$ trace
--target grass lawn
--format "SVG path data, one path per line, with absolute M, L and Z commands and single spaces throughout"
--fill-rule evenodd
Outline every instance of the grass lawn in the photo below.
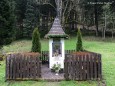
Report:
M 115 67 L 114 69 L 115 65 L 115 39 L 107 38 L 109 39 L 104 40 L 100 38 L 92 37 L 83 37 L 83 45 L 85 50 L 87 50 L 95 52 L 102 54 L 102 59 L 103 75 L 103 81 L 105 81 L 107 86 L 114 86 L 115 84 Z M 39 81 L 41 82 L 33 81 L 28 81 L 12 82 L 4 82 L 5 80 L 5 65 L 4 61 L 2 62 L 0 62 L 1 66 L 0 64 L 0 86 L 99 86 L 97 81 L 67 81 L 56 82 L 50 83 L 52 82 Z M 20 52 L 27 52 L 31 51 L 31 40 L 18 40 L 20 41 L 16 41 L 11 44 L 7 46 L 3 46 L 5 47 L 3 49 L 5 53 Z M 66 51 L 68 49 L 75 49 L 76 43 L 75 45 L 76 41 L 76 38 L 73 37 L 71 38 L 70 39 L 65 41 L 65 47 Z M 43 50 L 48 50 L 48 40 L 44 39 L 42 41 L 41 39 L 42 49 Z M 102 86 L 101 84 L 100 86 Z

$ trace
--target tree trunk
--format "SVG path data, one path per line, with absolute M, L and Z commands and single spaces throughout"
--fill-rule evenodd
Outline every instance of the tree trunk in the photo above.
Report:
M 112 39 L 114 36 L 114 23 L 113 21 L 113 25 L 112 34 Z
M 103 38 L 105 39 L 105 34 L 107 25 L 106 16 L 106 11 L 105 13 L 105 25 L 104 30 L 104 34 Z
M 114 32 L 112 30 L 112 40 L 114 36 Z
M 103 39 L 104 28 L 102 28 L 102 37 Z
M 105 27 L 103 33 L 103 37 L 105 40 Z
M 98 13 L 97 8 L 97 4 L 94 5 L 95 13 L 95 20 L 96 32 L 96 36 L 98 36 Z M 97 2 L 97 0 L 94 1 Z

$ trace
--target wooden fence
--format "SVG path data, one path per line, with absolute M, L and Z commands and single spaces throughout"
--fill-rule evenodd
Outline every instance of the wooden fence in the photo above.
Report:
M 6 59 L 6 80 L 26 80 L 30 79 L 35 80 L 40 78 L 41 76 L 41 63 L 38 57 L 39 57 L 39 54 L 35 53 L 27 53 L 25 54 L 13 54 L 9 55 Z
M 98 80 L 96 79 L 100 80 L 102 77 L 102 69 L 101 56 L 100 54 L 92 53 L 88 54 L 82 55 L 66 55 L 65 59 L 64 68 L 64 74 L 65 72 L 64 76 L 66 80 Z
M 77 50 L 65 50 L 65 54 L 70 54 L 76 51 Z
M 43 51 L 42 50 L 40 59 L 43 64 L 48 63 L 49 63 L 49 51 Z
M 43 51 L 42 50 L 40 59 L 43 64 L 48 63 L 49 63 L 49 51 Z M 70 54 L 76 51 L 74 50 L 65 50 L 65 54 Z

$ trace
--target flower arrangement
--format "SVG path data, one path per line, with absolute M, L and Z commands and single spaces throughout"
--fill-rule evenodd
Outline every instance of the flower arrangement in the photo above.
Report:
M 61 65 L 57 63 L 58 64 L 54 64 L 52 68 L 56 73 L 57 76 L 61 68 Z

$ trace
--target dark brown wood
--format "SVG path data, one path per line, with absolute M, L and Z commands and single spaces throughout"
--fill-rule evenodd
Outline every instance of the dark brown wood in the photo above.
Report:
M 16 63 L 15 58 L 15 54 L 13 57 L 13 61 L 12 64 L 13 62 L 12 66 L 13 64 L 12 70 L 13 68 L 13 79 L 15 79 L 15 74 L 16 76 L 15 72 L 16 74 L 15 70 L 16 66 L 15 63 L 16 65 L 15 61 Z
M 6 72 L 6 80 L 9 79 L 10 75 L 9 77 L 9 70 L 10 72 L 9 67 L 10 69 L 9 65 L 9 61 L 10 55 L 8 55 L 8 57 L 6 59 L 6 70 L 5 68 Z
M 30 73 L 29 69 L 30 63 L 29 58 L 30 60 L 30 55 L 27 59 L 27 78 L 29 78 L 29 73 Z
M 19 65 L 19 60 L 18 56 L 19 58 L 18 54 L 16 55 L 15 56 L 15 64 L 14 62 L 15 68 L 15 79 L 18 78 L 18 72 L 19 70 L 17 66 Z
M 93 81 L 93 72 L 94 74 L 93 67 L 94 67 L 93 64 L 93 55 L 90 55 L 90 68 L 91 78 Z
M 22 71 L 23 63 L 22 64 L 23 59 L 21 59 L 25 57 L 22 57 L 24 56 L 20 57 L 20 78 L 23 79 L 22 75 Z
M 76 80 L 79 80 L 79 60 L 80 59 L 76 58 Z M 75 54 L 74 57 L 75 59 Z
M 27 78 L 26 77 L 26 67 L 25 69 L 26 65 L 26 57 L 25 55 L 22 56 L 25 57 L 25 58 L 22 59 L 24 59 L 23 64 L 23 74 L 22 72 L 23 76 L 23 79 Z
M 79 77 L 80 75 L 79 79 L 82 80 L 82 56 L 80 54 L 79 59 L 79 69 L 80 73 L 79 71 Z
M 86 64 L 87 69 L 86 70 L 87 80 L 90 80 L 90 75 L 89 77 L 90 73 L 89 75 L 90 67 L 90 66 L 89 62 L 90 64 L 89 55 L 86 55 L 86 59 L 87 63 L 86 62 L 87 66 Z
M 98 79 L 102 79 L 102 66 L 101 59 L 101 55 L 99 53 L 98 58 L 99 58 L 98 61 Z
M 94 78 L 97 79 L 97 74 L 98 70 L 97 72 L 97 66 L 96 62 L 98 57 L 96 53 L 94 56 Z
M 70 54 L 76 51 L 74 50 L 65 50 L 65 54 Z
M 19 53 L 17 59 L 18 57 L 18 71 L 17 76 L 19 77 L 17 77 L 19 80 L 20 76 L 20 59 L 21 61 Z
M 40 78 L 41 76 L 41 63 L 39 57 L 39 55 L 37 54 L 33 54 L 33 52 L 30 56 L 29 54 L 31 53 L 22 54 L 21 53 L 17 54 L 13 54 L 7 57 L 6 60 L 6 80 L 23 80 L 28 79 L 35 80 Z
M 47 63 L 49 62 L 49 52 L 47 51 L 43 51 L 42 50 L 40 59 L 44 65 L 44 63 Z
M 86 55 L 83 55 L 83 80 L 86 80 L 86 69 L 87 71 L 86 66 Z
M 40 60 L 39 63 L 39 76 L 37 76 L 41 78 L 41 68 L 42 64 Z
M 9 75 L 10 75 L 9 79 L 12 79 L 12 64 L 11 66 L 12 62 L 12 54 L 10 57 L 11 59 L 9 59 L 9 67 L 10 65 L 9 72 L 10 70 Z
M 75 55 L 67 54 L 65 55 L 64 70 L 64 74 L 65 72 L 64 76 L 66 80 L 94 80 L 101 79 L 102 77 L 102 72 L 101 59 L 101 55 L 96 53 L 90 52 L 87 54 L 83 54 L 85 55 L 79 54 L 81 55 Z M 69 52 L 68 50 L 67 52 Z

